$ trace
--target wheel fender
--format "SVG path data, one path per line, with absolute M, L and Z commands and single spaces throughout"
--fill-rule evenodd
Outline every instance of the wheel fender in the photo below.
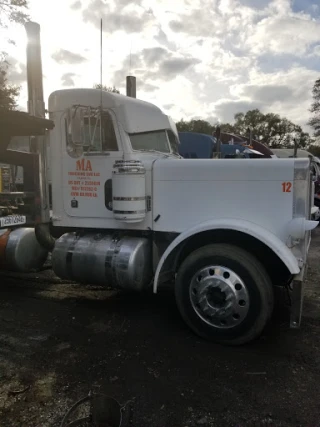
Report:
M 201 223 L 181 233 L 171 243 L 163 254 L 157 266 L 154 278 L 153 292 L 157 293 L 159 277 L 163 266 L 165 262 L 173 250 L 182 242 L 186 239 L 201 232 L 220 229 L 225 229 L 243 232 L 261 241 L 273 251 L 283 262 L 287 267 L 291 274 L 295 275 L 300 272 L 298 261 L 288 247 L 274 234 L 261 226 L 249 221 L 229 218 L 227 219 L 218 219 Z

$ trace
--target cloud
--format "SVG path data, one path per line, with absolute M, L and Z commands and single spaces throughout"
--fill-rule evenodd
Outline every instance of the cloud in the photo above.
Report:
M 160 74 L 161 72 L 163 76 L 170 76 L 178 74 L 183 72 L 188 68 L 193 65 L 197 64 L 201 62 L 200 59 L 192 58 L 170 58 L 172 59 L 165 60 L 162 62 L 159 68 Z
M 15 85 L 19 85 L 26 82 L 27 78 L 27 75 L 26 68 L 25 64 L 19 61 L 15 58 L 11 56 L 8 56 L 6 60 L 7 60 L 8 64 L 7 71 L 7 77 L 9 82 Z
M 239 0 L 240 4 L 244 6 L 250 7 L 250 8 L 262 10 L 266 8 L 271 2 L 271 0 L 258 0 L 260 1 L 254 0 Z
M 176 49 L 176 45 L 173 41 L 169 40 L 168 36 L 167 35 L 163 30 L 161 26 L 159 26 L 157 34 L 154 36 L 154 40 L 158 42 L 161 46 L 162 45 L 171 50 L 175 50 Z
M 210 36 L 214 36 L 215 30 L 217 30 L 217 23 L 211 20 L 212 12 L 201 10 L 196 10 L 188 14 L 181 14 L 178 19 L 171 20 L 169 23 L 169 27 L 173 32 L 177 32 L 186 33 L 191 35 L 203 37 Z M 198 23 L 201 22 L 201 25 Z
M 216 104 L 215 109 L 216 117 L 218 117 L 221 122 L 234 122 L 234 115 L 239 112 L 243 112 L 244 113 L 250 110 L 263 107 L 263 103 L 258 101 L 252 101 L 236 100 L 238 101 L 233 100 L 223 99 Z
M 57 62 L 60 64 L 80 64 L 86 61 L 86 58 L 81 55 L 64 49 L 61 49 L 52 54 L 52 58 Z
M 77 75 L 74 73 L 69 72 L 71 73 L 66 73 L 61 76 L 62 87 L 63 86 L 68 87 L 75 86 L 74 77 Z
M 195 116 L 224 121 L 233 119 L 233 113 L 259 107 L 263 113 L 274 112 L 304 126 L 309 118 L 313 84 L 320 74 L 320 4 L 315 0 L 162 0 L 153 3 L 148 0 L 74 0 L 62 3 L 58 10 L 52 7 L 52 14 L 47 12 L 47 7 L 42 0 L 29 0 L 31 15 L 35 12 L 43 17 L 42 29 L 43 69 L 47 76 L 44 86 L 46 96 L 58 87 L 70 87 L 74 84 L 89 87 L 99 80 L 99 65 L 100 51 L 99 41 L 100 19 L 103 19 L 103 43 L 104 49 L 103 80 L 124 92 L 126 75 L 136 75 L 138 97 L 169 109 L 174 119 L 190 119 Z M 10 56 L 19 60 L 10 68 L 10 81 L 19 83 L 26 80 L 24 47 L 25 36 L 24 31 L 15 48 L 8 46 Z M 55 31 L 57 19 L 61 19 L 59 31 Z M 70 21 L 75 38 L 70 37 Z M 26 99 L 25 83 L 22 90 Z
M 174 107 L 174 104 L 172 103 L 168 104 L 164 104 L 163 107 L 165 110 L 169 110 Z
M 223 98 L 214 104 L 215 113 L 220 117 L 222 121 L 232 121 L 235 113 L 240 112 L 245 112 L 256 107 L 265 113 L 272 112 L 288 118 L 295 123 L 304 126 L 309 116 L 310 101 L 312 86 L 319 74 L 315 71 L 303 69 L 302 67 L 296 67 L 286 71 L 282 71 L 266 74 L 260 71 L 255 70 L 250 73 L 250 83 L 246 83 L 233 85 L 230 89 L 233 99 L 230 97 Z
M 320 22 L 307 19 L 305 17 L 295 16 L 283 16 L 269 16 L 258 23 L 246 41 L 246 45 L 253 53 L 266 52 L 271 52 L 280 54 L 289 53 L 287 54 L 301 55 L 306 53 L 311 44 L 319 41 L 320 33 Z
M 138 90 L 143 90 L 145 92 L 153 92 L 159 89 L 159 87 L 158 86 L 143 82 L 137 82 Z
M 128 55 L 122 63 L 122 67 L 115 72 L 113 78 L 115 86 L 120 86 L 125 80 L 126 73 L 130 70 L 131 74 L 137 76 L 137 84 L 142 90 L 147 92 L 154 91 L 160 87 L 154 85 L 154 81 L 169 81 L 174 79 L 178 76 L 184 74 L 189 68 L 200 63 L 199 59 L 189 56 L 185 57 L 179 56 L 162 47 L 158 46 L 159 47 L 146 48 L 132 55 Z
M 156 64 L 164 58 L 164 57 L 169 55 L 169 51 L 161 47 L 155 47 L 153 48 L 149 48 L 143 49 L 141 53 L 141 57 L 144 61 L 147 66 L 151 66 Z
M 320 56 L 320 45 L 316 45 L 313 50 L 313 54 L 317 56 Z
M 100 21 L 102 17 L 104 23 L 103 28 L 103 32 L 112 34 L 117 31 L 124 31 L 128 33 L 140 33 L 150 22 L 155 21 L 151 11 L 145 9 L 140 6 L 141 2 L 134 2 L 127 0 L 118 0 L 115 7 L 112 8 L 109 3 L 105 3 L 101 0 L 91 0 L 88 6 L 83 10 L 82 14 L 84 22 L 88 22 L 100 28 Z
M 77 10 L 81 9 L 82 6 L 81 1 L 77 0 L 79 1 L 75 1 L 71 6 L 70 4 L 70 7 L 72 10 Z
M 282 85 L 264 85 L 260 86 L 256 85 L 247 85 L 243 91 L 243 95 L 255 100 L 263 100 L 264 103 L 273 103 L 279 101 L 279 100 L 284 101 L 291 100 L 294 96 L 294 90 L 288 86 Z

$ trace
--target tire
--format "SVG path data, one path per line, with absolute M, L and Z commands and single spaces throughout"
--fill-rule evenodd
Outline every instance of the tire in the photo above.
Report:
M 183 262 L 178 271 L 175 284 L 175 293 L 177 306 L 183 319 L 196 334 L 207 340 L 229 345 L 240 345 L 250 342 L 260 335 L 271 317 L 274 305 L 274 295 L 271 281 L 262 264 L 252 255 L 239 247 L 228 244 L 212 244 L 200 248 L 191 253 Z

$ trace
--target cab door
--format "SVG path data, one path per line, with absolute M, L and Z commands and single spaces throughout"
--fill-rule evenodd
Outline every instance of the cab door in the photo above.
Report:
M 113 165 L 115 161 L 123 158 L 123 150 L 119 130 L 114 113 L 109 110 L 93 109 L 88 106 L 79 113 L 81 117 L 70 127 L 70 117 L 65 117 L 65 126 L 66 134 L 63 160 L 63 197 L 64 209 L 68 216 L 86 218 L 102 218 L 109 219 L 113 218 L 112 207 L 112 191 L 111 182 Z M 74 129 L 75 123 L 79 125 L 79 129 Z

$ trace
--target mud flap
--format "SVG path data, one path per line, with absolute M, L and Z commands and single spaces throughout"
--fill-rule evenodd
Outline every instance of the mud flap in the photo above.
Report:
M 12 231 L 9 229 L 4 230 L 0 230 L 0 269 L 4 269 L 6 264 L 5 253 L 6 248 L 9 236 L 11 232 Z

